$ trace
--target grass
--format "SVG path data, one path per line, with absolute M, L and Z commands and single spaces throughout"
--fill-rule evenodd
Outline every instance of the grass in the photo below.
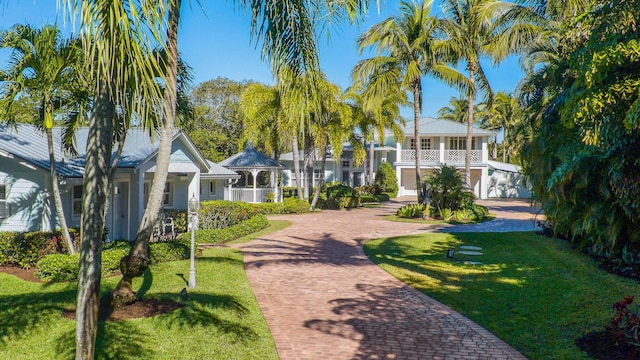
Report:
M 488 214 L 484 219 L 480 220 L 471 219 L 463 220 L 452 219 L 448 221 L 440 219 L 426 218 L 427 219 L 417 218 L 403 218 L 398 216 L 394 214 L 395 215 L 387 215 L 382 218 L 386 220 L 405 223 L 434 224 L 438 225 L 441 224 L 471 224 L 487 222 L 495 219 L 495 214 Z
M 391 274 L 413 287 L 455 309 L 494 333 L 531 359 L 588 359 L 587 355 L 579 350 L 574 342 L 588 332 L 601 331 L 615 314 L 610 305 L 628 295 L 640 296 L 640 289 L 636 281 L 621 278 L 599 269 L 593 260 L 571 248 L 567 242 L 530 233 L 433 233 L 429 234 L 373 240 L 365 243 L 365 251 L 370 258 Z M 463 256 L 458 253 L 460 245 L 482 246 L 483 256 Z M 452 248 L 457 252 L 453 260 L 446 257 L 446 250 Z M 468 265 L 464 261 L 479 261 L 482 265 Z
M 242 254 L 237 250 L 225 248 L 204 249 L 202 256 L 196 260 L 197 288 L 189 291 L 187 306 L 170 313 L 150 318 L 123 321 L 99 323 L 96 358 L 109 359 L 278 359 L 275 345 L 245 275 Z M 61 311 L 75 306 L 76 286 L 71 283 L 44 284 L 27 282 L 10 275 L 0 273 L 0 359 L 73 359 L 75 350 L 75 321 L 64 318 Z M 142 279 L 136 279 L 133 286 L 147 297 L 172 299 L 179 302 L 179 293 L 186 285 L 184 277 L 188 276 L 189 260 L 163 263 L 151 266 Z M 102 279 L 102 291 L 108 291 L 116 285 L 119 277 Z M 288 226 L 287 222 L 277 221 L 254 237 Z
M 245 236 L 232 241 L 228 242 L 228 244 L 244 243 L 252 240 L 267 234 L 269 234 L 286 228 L 292 224 L 292 222 L 287 220 L 269 220 L 269 226 L 262 230 Z

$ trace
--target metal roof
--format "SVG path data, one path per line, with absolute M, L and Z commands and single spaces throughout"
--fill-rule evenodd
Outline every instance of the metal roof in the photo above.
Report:
M 488 160 L 487 162 L 489 166 L 497 170 L 499 170 L 509 172 L 520 173 L 522 168 L 520 166 L 513 164 L 500 162 L 496 161 Z
M 280 169 L 284 167 L 277 161 L 269 157 L 257 150 L 249 144 L 244 150 L 220 162 L 219 165 L 229 169 L 259 169 L 263 168 L 268 169 Z
M 467 129 L 467 123 L 459 123 L 454 121 L 429 117 L 423 117 L 419 119 L 419 131 L 421 135 L 437 135 L 460 136 L 466 135 Z M 473 134 L 477 136 L 485 136 L 494 137 L 496 136 L 496 132 L 484 129 L 473 127 Z M 407 121 L 407 125 L 403 128 L 403 132 L 407 135 L 413 135 L 414 131 L 414 121 Z
M 237 173 L 211 161 L 207 160 L 209 164 L 210 170 L 208 173 L 201 173 L 201 179 L 238 179 L 242 176 Z
M 45 170 L 49 170 L 49 158 L 47 141 L 44 132 L 32 125 L 26 124 L 17 124 L 15 128 L 10 126 L 0 126 L 0 151 L 31 163 Z M 118 168 L 135 168 L 157 154 L 159 139 L 156 134 L 140 128 L 130 128 L 128 132 L 119 163 Z M 56 127 L 52 129 L 54 142 L 54 152 L 56 160 L 56 170 L 61 177 L 82 177 L 84 173 L 84 168 L 86 153 L 86 146 L 89 130 L 86 126 L 75 130 L 74 145 L 79 155 L 73 156 L 62 152 L 60 144 L 61 128 Z M 209 169 L 209 165 L 182 131 L 175 130 L 173 141 L 180 137 L 184 137 L 186 143 L 196 154 L 203 168 Z

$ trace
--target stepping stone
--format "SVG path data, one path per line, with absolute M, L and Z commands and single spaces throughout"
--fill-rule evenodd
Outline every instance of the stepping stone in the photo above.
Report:
M 470 261 L 464 261 L 463 263 L 466 265 L 482 265 L 482 262 Z
M 460 246 L 460 249 L 466 250 L 477 251 L 481 251 L 482 249 L 481 247 L 475 246 Z
M 458 254 L 474 256 L 479 256 L 484 254 L 482 252 L 472 251 L 459 251 Z

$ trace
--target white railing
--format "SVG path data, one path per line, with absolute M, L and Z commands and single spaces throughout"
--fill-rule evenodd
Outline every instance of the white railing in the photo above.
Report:
M 420 152 L 421 162 L 431 163 L 435 163 L 439 161 L 439 150 L 421 150 Z M 401 150 L 401 162 L 415 162 L 416 150 Z
M 465 159 L 466 151 L 464 150 L 445 150 L 445 156 L 444 163 L 464 163 Z M 471 163 L 480 163 L 482 158 L 482 150 L 471 150 Z
M 259 203 L 263 202 L 267 202 L 268 197 L 275 192 L 275 188 L 255 188 L 255 202 L 254 200 L 254 188 L 231 188 L 231 195 L 227 198 L 231 201 L 240 201 L 250 203 L 258 202 Z M 224 190 L 228 193 L 228 188 Z

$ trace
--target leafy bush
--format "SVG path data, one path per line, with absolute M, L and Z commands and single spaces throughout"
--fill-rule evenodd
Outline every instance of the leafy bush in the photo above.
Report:
M 463 207 L 463 204 L 469 199 L 467 194 L 471 194 L 466 188 L 462 173 L 456 167 L 444 165 L 441 168 L 433 170 L 432 174 L 427 178 L 425 182 L 429 203 L 439 212 L 443 209 L 447 208 L 455 211 Z
M 370 196 L 382 194 L 383 190 L 381 186 L 380 186 L 376 184 L 372 185 L 365 185 L 358 187 L 354 189 L 357 195 L 362 196 L 360 197 L 364 196 L 371 195 Z
M 45 256 L 37 262 L 35 274 L 38 278 L 48 281 L 73 281 L 77 279 L 79 268 L 79 254 L 69 255 L 71 254 L 50 254 Z M 102 275 L 108 275 L 118 271 L 121 258 L 128 254 L 129 248 L 115 247 L 103 251 L 102 256 Z
M 606 330 L 614 335 L 620 342 L 625 343 L 634 347 L 640 351 L 640 325 L 639 306 L 636 304 L 632 310 L 631 306 L 634 300 L 634 296 L 627 296 L 621 301 L 613 304 L 613 308 L 616 310 L 616 314 L 612 321 L 607 325 Z
M 162 209 L 162 216 L 167 217 L 173 218 L 174 222 L 175 229 L 177 233 L 182 233 L 187 231 L 188 229 L 189 218 L 187 209 Z
M 398 187 L 396 175 L 396 172 L 392 165 L 387 162 L 383 162 L 376 173 L 374 183 L 381 188 L 382 193 L 383 192 L 392 194 L 391 197 L 397 197 Z
M 230 241 L 263 229 L 269 225 L 268 220 L 264 215 L 259 214 L 244 222 L 222 229 L 199 229 L 195 235 L 197 243 L 222 243 Z M 187 238 L 188 234 L 184 234 L 179 238 L 182 242 L 183 238 Z
M 234 202 L 223 200 L 210 201 L 202 202 L 199 212 L 199 224 L 201 229 L 220 229 L 232 226 L 242 222 L 252 217 L 258 213 L 257 207 L 253 206 L 250 204 L 242 202 Z
M 410 219 L 413 218 L 418 218 L 422 217 L 426 208 L 426 204 L 408 204 L 398 209 L 396 213 L 398 217 Z
M 35 275 L 42 280 L 51 281 L 73 281 L 77 279 L 79 268 L 79 254 L 70 255 L 68 254 L 50 254 L 45 256 L 37 262 Z M 170 261 L 181 260 L 189 258 L 190 254 L 190 238 L 185 236 L 179 240 L 169 242 L 153 243 L 149 244 L 150 262 L 152 264 Z M 114 241 L 109 243 L 105 244 L 102 254 L 102 275 L 109 275 L 119 271 L 120 260 L 129 253 L 132 243 L 125 241 Z
M 297 187 L 293 186 L 286 186 L 288 187 L 283 187 L 283 196 L 284 198 L 293 197 L 298 197 L 297 191 Z
M 469 209 L 466 209 L 462 208 L 464 209 L 459 209 L 455 211 L 454 215 L 457 220 L 461 221 L 469 219 L 473 216 L 473 212 Z
M 63 238 L 59 232 L 39 232 L 4 232 L 0 233 L 0 265 L 12 265 L 27 269 L 33 267 L 43 257 L 48 254 L 67 253 L 66 245 Z M 70 233 L 74 238 L 75 245 L 79 244 L 79 234 L 74 229 L 70 229 Z
M 347 185 L 337 182 L 325 184 L 319 197 L 318 206 L 325 209 L 340 209 L 355 208 L 360 206 L 360 200 L 354 189 Z
M 453 218 L 454 214 L 454 212 L 453 210 L 448 208 L 445 208 L 440 210 L 440 215 L 444 221 L 449 221 Z
M 308 201 L 303 199 L 295 198 L 285 198 L 283 201 L 283 213 L 288 214 L 297 214 L 306 213 L 310 212 L 310 205 Z

